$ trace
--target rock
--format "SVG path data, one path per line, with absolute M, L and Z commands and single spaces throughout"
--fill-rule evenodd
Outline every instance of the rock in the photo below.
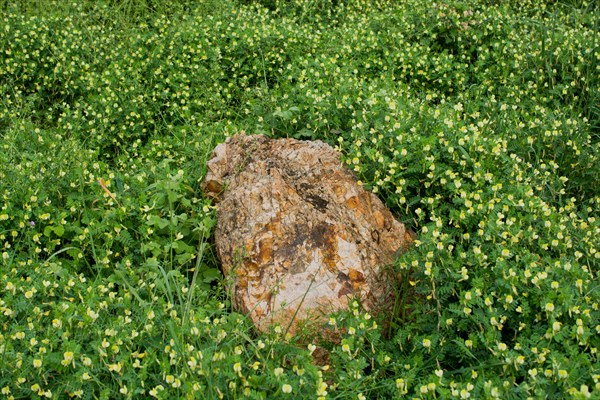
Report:
M 235 309 L 248 315 L 260 331 L 276 323 L 293 333 L 302 321 L 322 321 L 327 314 L 347 307 L 349 297 L 357 296 L 367 310 L 378 310 L 392 304 L 392 288 L 384 267 L 393 262 L 395 256 L 410 244 L 411 236 L 376 196 L 360 187 L 352 173 L 342 167 L 339 153 L 322 141 L 300 141 L 292 139 L 273 140 L 261 135 L 250 136 L 240 134 L 229 138 L 215 148 L 203 186 L 204 193 L 218 203 L 218 219 L 215 235 L 216 250 L 225 275 L 232 277 L 232 300 Z

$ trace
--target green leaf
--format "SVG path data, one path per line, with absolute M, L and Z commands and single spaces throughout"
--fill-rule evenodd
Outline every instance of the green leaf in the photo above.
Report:
M 206 283 L 210 283 L 219 279 L 223 277 L 220 271 L 216 268 L 208 268 L 201 273 L 203 277 L 202 281 Z
M 58 225 L 53 228 L 54 233 L 59 237 L 62 237 L 65 231 L 65 229 L 63 225 Z
M 153 226 L 157 226 L 161 229 L 162 229 L 169 225 L 169 221 L 166 219 L 161 218 L 155 215 L 153 215 L 146 221 L 147 225 Z

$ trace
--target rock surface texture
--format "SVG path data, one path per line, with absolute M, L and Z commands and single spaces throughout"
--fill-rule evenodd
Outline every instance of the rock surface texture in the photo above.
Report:
M 358 296 L 364 307 L 371 310 L 379 310 L 392 302 L 389 276 L 382 269 L 411 243 L 411 236 L 376 196 L 359 186 L 354 175 L 342 167 L 339 153 L 323 142 L 288 139 L 273 140 L 261 135 L 251 136 L 240 134 L 229 138 L 215 148 L 203 186 L 204 193 L 218 203 L 218 220 L 215 235 L 216 248 L 225 275 L 232 277 L 233 308 L 248 315 L 260 331 L 276 323 L 294 333 L 300 322 L 322 321 L 328 313 L 347 307 L 349 297 Z

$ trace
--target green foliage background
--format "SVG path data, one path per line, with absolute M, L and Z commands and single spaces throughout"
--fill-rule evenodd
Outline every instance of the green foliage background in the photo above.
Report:
M 52 1 L 0 2 L 0 393 L 7 398 L 356 398 L 583 398 L 600 396 L 598 263 L 600 259 L 600 10 L 594 1 L 363 1 L 353 0 L 173 1 L 154 0 Z M 339 148 L 349 168 L 419 235 L 415 247 L 391 266 L 399 277 L 397 306 L 385 324 L 358 306 L 332 317 L 330 329 L 343 332 L 340 344 L 313 341 L 330 353 L 327 368 L 312 362 L 317 353 L 307 337 L 301 347 L 279 330 L 258 337 L 244 317 L 231 311 L 210 240 L 215 221 L 214 207 L 199 193 L 206 161 L 215 145 L 240 130 L 272 136 L 323 140 Z

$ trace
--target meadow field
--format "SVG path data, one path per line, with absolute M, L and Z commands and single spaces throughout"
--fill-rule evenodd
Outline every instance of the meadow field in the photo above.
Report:
M 511 399 L 600 398 L 600 9 L 598 2 L 581 0 L 455 0 L 428 2 L 417 0 L 23 0 L 0 2 L 0 397 L 8 399 L 177 399 L 448 399 Z M 390 315 L 371 315 L 354 302 L 351 309 L 331 316 L 324 332 L 291 337 L 280 327 L 259 335 L 245 316 L 233 311 L 211 242 L 217 211 L 200 189 L 212 148 L 241 130 L 253 134 L 325 141 L 342 151 L 344 163 L 418 236 L 414 246 L 389 267 L 398 280 L 396 305 Z M 328 333 L 341 336 L 338 342 L 327 341 Z

